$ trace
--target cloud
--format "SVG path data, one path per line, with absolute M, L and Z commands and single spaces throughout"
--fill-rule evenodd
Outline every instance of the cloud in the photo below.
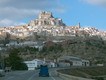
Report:
M 52 9 L 53 11 L 61 14 L 66 12 L 67 10 L 65 9 L 67 9 L 65 5 L 63 5 L 58 2 L 57 5 L 58 6 L 60 6 L 58 8 L 54 8 Z
M 54 8 L 56 9 L 52 9 L 52 11 L 62 14 L 66 12 L 66 9 L 62 9 L 56 8 L 58 9 Z
M 16 23 L 17 21 L 17 24 L 20 20 L 27 19 L 29 18 L 38 16 L 39 12 L 46 9 L 47 11 L 47 9 L 50 10 L 54 9 L 56 11 L 61 13 L 65 10 L 62 10 L 63 7 L 62 7 L 56 3 L 58 1 L 56 0 L 0 0 L 0 27 L 3 26 L 3 25 L 4 21 L 8 22 L 4 24 L 5 25 L 12 25 L 14 21 Z
M 106 7 L 106 0 L 81 0 L 79 1 L 83 1 L 93 5 L 97 5 L 101 6 Z
M 0 25 L 4 27 L 14 26 L 17 25 L 22 25 L 27 23 L 20 22 L 16 22 L 8 19 L 2 19 L 4 20 L 0 20 Z
M 50 8 L 54 6 L 50 4 L 54 2 L 57 0 L 0 0 L 0 6 L 3 7 L 7 6 L 8 7 L 13 7 L 21 9 L 19 8 L 23 9 L 22 8 L 32 9 L 36 9 L 40 8 L 38 9 Z
M 36 16 L 39 12 L 41 10 L 29 9 L 20 9 L 12 7 L 6 7 L 4 8 L 0 8 L 0 19 L 2 19 L 6 18 L 14 20 L 21 19 L 22 19 L 28 16 L 34 16 L 35 15 Z

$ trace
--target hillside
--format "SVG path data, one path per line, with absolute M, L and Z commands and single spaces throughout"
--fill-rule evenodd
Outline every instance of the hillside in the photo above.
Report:
M 68 56 L 66 55 L 70 56 L 74 56 L 79 57 L 86 59 L 87 59 L 94 62 L 95 63 L 101 63 L 106 61 L 105 57 L 103 56 L 106 56 L 106 46 L 105 41 L 100 40 L 102 39 L 98 39 L 92 38 L 93 39 L 85 38 L 87 39 L 81 38 L 74 38 L 76 39 L 72 39 L 65 41 L 66 42 L 56 44 L 50 47 L 51 46 L 47 47 L 47 50 L 41 54 L 44 56 L 45 56 L 49 58 L 52 57 L 50 58 L 55 58 L 61 56 Z
M 29 47 L 28 46 L 24 47 L 23 46 L 18 48 L 20 52 L 19 53 L 20 57 L 21 57 L 25 60 L 31 60 L 37 58 L 42 58 L 42 60 L 45 56 L 46 59 L 56 59 L 61 56 L 74 56 L 79 57 L 81 58 L 90 60 L 93 63 L 106 63 L 106 57 L 105 59 L 106 53 L 106 42 L 99 38 L 91 38 L 75 37 L 69 37 L 71 38 L 66 40 L 66 36 L 65 38 L 57 38 L 60 39 L 64 39 L 64 41 L 62 42 L 55 43 L 51 41 L 46 41 L 44 45 L 44 47 L 40 52 L 38 49 Z M 3 56 L 4 54 L 5 53 L 5 54 L 7 57 L 10 51 L 9 49 L 7 52 L 4 52 L 3 51 Z

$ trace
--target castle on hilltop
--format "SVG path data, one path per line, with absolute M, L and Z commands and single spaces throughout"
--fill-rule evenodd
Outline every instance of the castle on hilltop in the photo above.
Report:
M 42 19 L 47 18 L 53 18 L 52 13 L 53 12 L 49 12 L 41 11 L 39 17 L 40 18 Z
M 65 26 L 65 25 L 62 21 L 62 19 L 60 19 L 54 18 L 51 12 L 47 12 L 43 11 L 41 12 L 40 13 L 39 18 L 35 20 L 31 20 L 29 24 L 31 26 L 43 26 L 41 25 L 46 26 L 50 26 L 48 25 L 53 26 Z

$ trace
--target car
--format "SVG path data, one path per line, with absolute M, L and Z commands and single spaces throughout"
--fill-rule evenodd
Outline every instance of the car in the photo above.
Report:
M 10 72 L 11 71 L 11 67 L 5 67 L 5 72 Z
M 2 69 L 0 69 L 0 77 L 3 77 L 4 75 L 4 70 Z
M 39 76 L 44 77 L 49 77 L 49 75 L 48 66 L 46 65 L 41 65 L 40 68 Z
M 3 73 L 5 71 L 2 69 L 0 69 L 0 73 Z

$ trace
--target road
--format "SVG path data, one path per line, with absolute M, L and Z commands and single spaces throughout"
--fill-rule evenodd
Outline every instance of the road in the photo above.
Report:
M 13 71 L 5 73 L 5 77 L 0 77 L 0 80 L 64 80 L 62 79 L 57 76 L 56 76 L 54 71 L 57 69 L 53 68 L 51 69 L 49 69 L 49 71 L 50 77 L 39 77 L 38 73 L 39 75 L 39 70 L 27 71 Z

